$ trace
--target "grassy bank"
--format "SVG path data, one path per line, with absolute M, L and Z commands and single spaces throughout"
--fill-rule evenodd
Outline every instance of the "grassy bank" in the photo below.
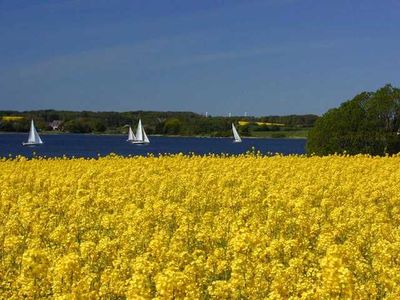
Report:
M 270 131 L 255 131 L 251 132 L 251 136 L 253 137 L 264 138 L 307 138 L 309 130 L 310 129 L 305 129 L 303 130 L 295 130 L 297 131 L 290 130 Z

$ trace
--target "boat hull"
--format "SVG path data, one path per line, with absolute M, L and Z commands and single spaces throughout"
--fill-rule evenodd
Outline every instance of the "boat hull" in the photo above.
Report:
M 149 142 L 139 141 L 130 141 L 131 144 L 141 145 L 145 145 L 149 144 Z
M 23 142 L 22 144 L 23 146 L 32 147 L 39 146 L 43 144 L 44 143 L 29 143 Z

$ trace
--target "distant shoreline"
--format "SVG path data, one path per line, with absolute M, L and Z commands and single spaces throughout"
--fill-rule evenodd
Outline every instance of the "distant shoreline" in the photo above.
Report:
M 60 132 L 56 132 L 46 131 L 44 132 L 40 132 L 41 135 L 86 135 L 91 136 L 89 135 L 108 136 L 124 136 L 127 134 L 115 133 L 76 133 Z M 193 135 L 195 136 L 185 135 L 169 135 L 153 134 L 149 134 L 149 136 L 159 137 L 184 138 L 233 138 L 231 137 L 225 137 L 207 136 Z M 300 136 L 280 137 L 266 137 L 246 136 L 242 136 L 242 139 L 307 139 L 307 137 Z M 0 131 L 0 135 L 17 134 L 23 135 L 27 135 L 29 133 L 25 132 L 14 132 Z

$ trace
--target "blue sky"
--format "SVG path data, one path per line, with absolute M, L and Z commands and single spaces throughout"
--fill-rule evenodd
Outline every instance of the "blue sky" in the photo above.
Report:
M 0 110 L 57 109 L 107 111 L 150 110 L 192 111 L 217 115 L 242 115 L 246 112 L 250 115 L 321 114 L 361 91 L 377 89 L 387 83 L 400 86 L 400 0 L 371 1 L 341 0 L 332 1 L 316 0 L 248 0 L 244 1 L 224 0 L 148 0 L 144 1 L 100 0 L 41 1 L 0 0 Z

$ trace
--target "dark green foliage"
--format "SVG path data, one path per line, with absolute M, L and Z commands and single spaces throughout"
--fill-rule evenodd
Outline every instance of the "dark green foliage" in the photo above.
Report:
M 285 124 L 285 126 L 290 127 L 312 127 L 317 119 L 318 119 L 318 115 L 307 114 L 309 115 L 299 115 L 277 116 L 269 116 L 258 118 L 260 119 L 256 121 L 264 122 Z
M 250 125 L 243 125 L 245 126 L 241 126 L 240 125 L 239 130 L 240 135 L 245 136 L 250 136 Z
M 254 117 L 206 117 L 202 115 L 191 112 L 165 112 L 143 111 L 117 112 L 97 112 L 85 111 L 79 112 L 47 110 L 42 110 L 38 111 L 27 111 L 23 112 L 9 111 L 0 111 L 0 131 L 28 131 L 30 125 L 29 120 L 34 118 L 36 126 L 40 131 L 51 130 L 49 123 L 55 120 L 63 121 L 59 131 L 75 133 L 116 133 L 127 134 L 127 124 L 135 128 L 140 117 L 148 134 L 158 134 L 196 136 L 232 136 L 231 124 L 235 123 L 238 130 L 243 136 L 250 135 L 252 131 L 259 130 L 274 130 L 272 126 L 259 126 L 254 123 L 263 121 L 284 123 L 287 122 L 292 126 L 296 128 L 310 127 L 318 116 L 310 115 L 302 116 L 262 117 L 258 118 Z M 2 121 L 2 116 L 23 116 L 24 120 L 14 122 L 6 121 Z M 243 120 L 247 120 L 252 125 L 239 126 L 237 122 Z M 275 130 L 279 130 L 278 126 Z
M 364 92 L 356 96 L 351 100 L 344 102 L 339 108 L 331 109 L 316 121 L 314 128 L 308 134 L 307 152 L 322 155 L 345 152 L 350 154 L 365 153 L 375 155 L 394 154 L 400 151 L 399 119 L 400 117 L 400 90 L 389 85 L 387 85 L 375 92 Z
M 182 123 L 179 119 L 175 118 L 169 118 L 171 119 L 167 119 L 164 125 L 164 133 L 167 134 L 177 135 L 178 134 L 181 132 Z
M 273 130 L 269 127 L 271 126 L 263 125 L 254 125 L 252 129 L 254 131 L 268 131 Z

